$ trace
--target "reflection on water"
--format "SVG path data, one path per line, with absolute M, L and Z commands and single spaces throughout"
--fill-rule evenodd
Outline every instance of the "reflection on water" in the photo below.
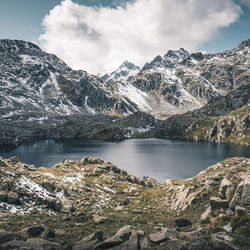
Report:
M 245 147 L 237 145 L 204 143 L 191 142 L 176 140 L 150 139 L 142 139 L 138 140 L 135 139 L 116 142 L 98 141 L 84 141 L 72 140 L 65 142 L 55 142 L 51 140 L 42 141 L 38 141 L 32 144 L 22 145 L 11 151 L 6 153 L 2 153 L 3 157 L 18 156 L 22 162 L 39 166 L 51 167 L 65 158 L 69 158 L 75 160 L 79 160 L 84 157 L 91 156 L 101 158 L 112 162 L 121 168 L 139 177 L 148 176 L 155 178 L 160 181 L 163 181 L 170 178 L 190 178 L 209 166 L 230 157 L 236 156 L 245 157 L 250 157 L 250 147 Z

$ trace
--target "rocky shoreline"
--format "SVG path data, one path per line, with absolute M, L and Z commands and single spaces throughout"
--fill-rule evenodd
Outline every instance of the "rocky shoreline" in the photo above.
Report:
M 250 159 L 244 158 L 230 158 L 206 169 L 196 176 L 186 180 L 168 180 L 162 184 L 151 178 L 147 177 L 140 179 L 104 160 L 92 158 L 85 158 L 80 161 L 74 161 L 66 159 L 57 164 L 52 168 L 40 168 L 22 163 L 15 157 L 6 159 L 0 157 L 0 249 L 166 249 L 250 249 Z

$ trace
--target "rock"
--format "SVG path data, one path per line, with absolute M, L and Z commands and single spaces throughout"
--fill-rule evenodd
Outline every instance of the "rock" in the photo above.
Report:
M 147 249 L 149 246 L 149 242 L 148 237 L 144 237 L 140 242 L 141 249 Z
M 19 194 L 11 191 L 11 193 L 10 191 L 7 195 L 7 199 L 8 203 L 12 204 L 16 204 L 16 205 L 20 204 L 19 198 Z
M 8 166 L 4 161 L 0 160 L 0 167 L 8 167 Z
M 215 238 L 219 239 L 226 242 L 230 242 L 234 239 L 228 235 L 227 234 L 226 232 L 219 232 L 217 233 L 212 234 L 212 237 Z
M 43 226 L 30 226 L 32 227 L 25 228 L 21 230 L 21 234 L 24 235 L 26 235 L 28 237 L 33 237 L 31 238 L 37 237 L 41 235 L 41 233 L 45 231 L 45 227 Z
M 136 231 L 134 233 L 133 231 L 129 239 L 123 243 L 120 247 L 119 245 L 119 249 L 127 250 L 131 249 L 135 250 L 139 250 L 141 249 L 140 244 L 140 240 L 142 236 L 141 234 Z
M 164 227 L 161 231 L 154 233 L 150 234 L 148 237 L 149 241 L 155 244 L 159 244 L 168 240 L 169 238 L 167 233 L 168 233 L 167 229 L 165 228 Z
M 47 181 L 43 181 L 45 182 L 41 182 L 43 183 L 41 184 L 43 188 L 44 188 L 50 192 L 51 192 L 51 193 L 55 191 L 56 187 L 55 188 L 55 183 Z
M 221 183 L 220 185 L 218 197 L 222 199 L 227 199 L 227 201 L 230 197 L 229 196 L 230 192 L 232 189 L 232 182 L 230 181 L 226 178 L 224 178 Z
M 229 210 L 235 211 L 235 207 L 238 206 L 242 206 L 248 208 L 246 209 L 250 209 L 250 176 L 248 175 L 243 181 L 238 184 L 240 185 L 238 185 L 234 195 L 229 205 Z
M 103 242 L 100 243 L 95 246 L 95 249 L 106 249 L 114 247 L 121 245 L 121 244 L 129 239 L 131 234 L 132 234 L 132 226 L 131 228 L 130 224 L 119 229 L 116 234 L 112 237 L 108 239 Z
M 143 177 L 143 179 L 141 183 L 143 186 L 151 187 L 151 188 L 160 184 L 154 179 L 150 177 Z
M 206 210 L 201 216 L 201 220 L 206 220 L 209 216 L 211 212 L 211 206 L 209 206 L 209 208 L 208 206 Z
M 228 200 L 222 200 L 221 198 L 217 197 L 211 197 L 210 200 L 211 211 L 214 211 L 218 209 L 224 208 L 228 208 L 229 203 Z
M 25 246 L 26 242 L 25 244 L 25 241 L 18 240 L 14 240 L 12 241 L 11 241 L 4 245 L 6 246 L 3 246 L 7 248 L 5 249 L 26 249 Z M 1 250 L 1 245 L 0 248 Z
M 61 208 L 61 212 L 68 213 L 72 212 L 73 211 L 74 211 L 73 203 L 68 199 L 67 198 L 63 198 L 62 200 L 61 198 L 61 203 L 62 207 Z
M 8 162 L 12 164 L 16 164 L 16 163 L 20 162 L 20 161 L 19 157 L 15 156 L 8 158 Z
M 8 231 L 2 230 L 0 228 L 0 244 L 14 239 L 14 237 L 13 233 L 12 233 Z
M 229 243 L 223 241 L 219 239 L 213 239 L 211 242 L 212 249 L 215 250 L 238 250 L 240 249 L 236 247 Z
M 176 223 L 178 227 L 182 227 L 191 226 L 192 224 L 188 219 L 184 219 L 180 218 L 182 219 L 176 219 L 175 222 Z
M 205 249 L 206 245 L 207 244 L 205 239 L 201 238 L 202 239 L 197 239 L 192 242 L 191 244 L 187 245 L 187 249 L 190 250 L 198 250 Z
M 43 248 L 48 249 L 62 249 L 59 243 L 49 241 L 39 238 L 31 238 L 27 240 L 26 239 L 26 244 L 32 248 L 30 249 L 45 249 Z
M 103 233 L 102 231 L 98 231 L 90 235 L 75 243 L 74 247 L 73 245 L 73 250 L 82 250 L 93 249 L 95 245 L 103 240 Z
M 224 230 L 228 233 L 232 233 L 232 228 L 231 223 L 226 224 L 228 225 L 223 226 L 223 230 Z
M 0 192 L 0 202 L 5 202 L 7 200 L 7 196 L 6 193 L 5 193 L 1 191 Z
M 55 237 L 55 232 L 51 229 L 47 227 L 46 227 L 44 231 L 41 236 L 41 238 L 46 240 L 50 239 L 54 239 Z
M 107 217 L 96 215 L 94 215 L 93 218 L 94 223 L 97 224 L 101 224 L 105 223 L 108 219 Z
M 246 214 L 246 209 L 245 208 L 240 206 L 236 206 L 235 208 L 236 216 L 241 216 Z

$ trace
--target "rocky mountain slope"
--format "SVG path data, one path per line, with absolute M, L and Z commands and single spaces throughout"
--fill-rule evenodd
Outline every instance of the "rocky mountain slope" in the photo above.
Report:
M 191 179 L 185 180 L 168 180 L 162 184 L 148 177 L 140 179 L 120 169 L 109 162 L 93 158 L 84 158 L 78 162 L 66 159 L 51 168 L 38 168 L 20 162 L 16 157 L 0 160 L 0 249 L 166 249 L 249 249 L 250 245 L 249 231 L 250 215 L 250 160 L 245 158 L 231 158 L 210 167 Z
M 214 142 L 223 142 L 238 143 L 246 145 L 250 145 L 250 84 L 249 82 L 236 89 L 231 91 L 228 95 L 215 98 L 202 108 L 191 112 L 187 112 L 186 114 L 173 116 L 165 121 L 159 123 L 156 134 L 160 137 L 190 139 L 211 141 Z
M 131 63 L 123 64 L 119 69 L 107 74 L 104 73 L 102 79 L 110 84 L 120 82 L 127 87 L 131 85 L 142 91 L 143 95 L 144 103 L 148 103 L 151 109 L 142 109 L 142 111 L 147 112 L 154 115 L 158 118 L 162 119 L 174 114 L 179 114 L 199 108 L 200 108 L 215 97 L 221 96 L 225 95 L 234 89 L 249 82 L 250 71 L 249 67 L 250 59 L 250 40 L 242 42 L 236 49 L 217 54 L 189 53 L 182 48 L 176 51 L 170 50 L 163 56 L 158 55 L 150 62 L 145 64 L 142 68 L 139 73 L 135 74 L 137 67 Z
M 68 67 L 64 62 L 54 55 L 49 54 L 41 50 L 34 44 L 22 41 L 10 40 L 0 40 L 0 110 L 1 118 L 6 118 L 27 116 L 33 120 L 45 120 L 56 115 L 87 114 L 103 113 L 104 114 L 128 114 L 139 110 L 139 107 L 124 95 L 117 94 L 109 85 L 97 77 L 89 74 L 84 71 L 75 71 Z

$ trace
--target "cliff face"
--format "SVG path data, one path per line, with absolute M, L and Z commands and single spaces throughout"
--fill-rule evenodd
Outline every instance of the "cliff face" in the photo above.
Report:
M 249 249 L 250 173 L 250 160 L 245 158 L 231 158 L 210 167 L 191 179 L 185 180 L 168 180 L 162 184 L 151 178 L 147 177 L 140 179 L 120 169 L 109 162 L 93 158 L 85 158 L 80 161 L 74 161 L 66 159 L 51 168 L 38 168 L 22 163 L 16 158 L 5 159 L 0 158 L 0 208 L 1 212 L 0 235 L 0 249 L 22 248 L 35 249 L 155 249 Z

